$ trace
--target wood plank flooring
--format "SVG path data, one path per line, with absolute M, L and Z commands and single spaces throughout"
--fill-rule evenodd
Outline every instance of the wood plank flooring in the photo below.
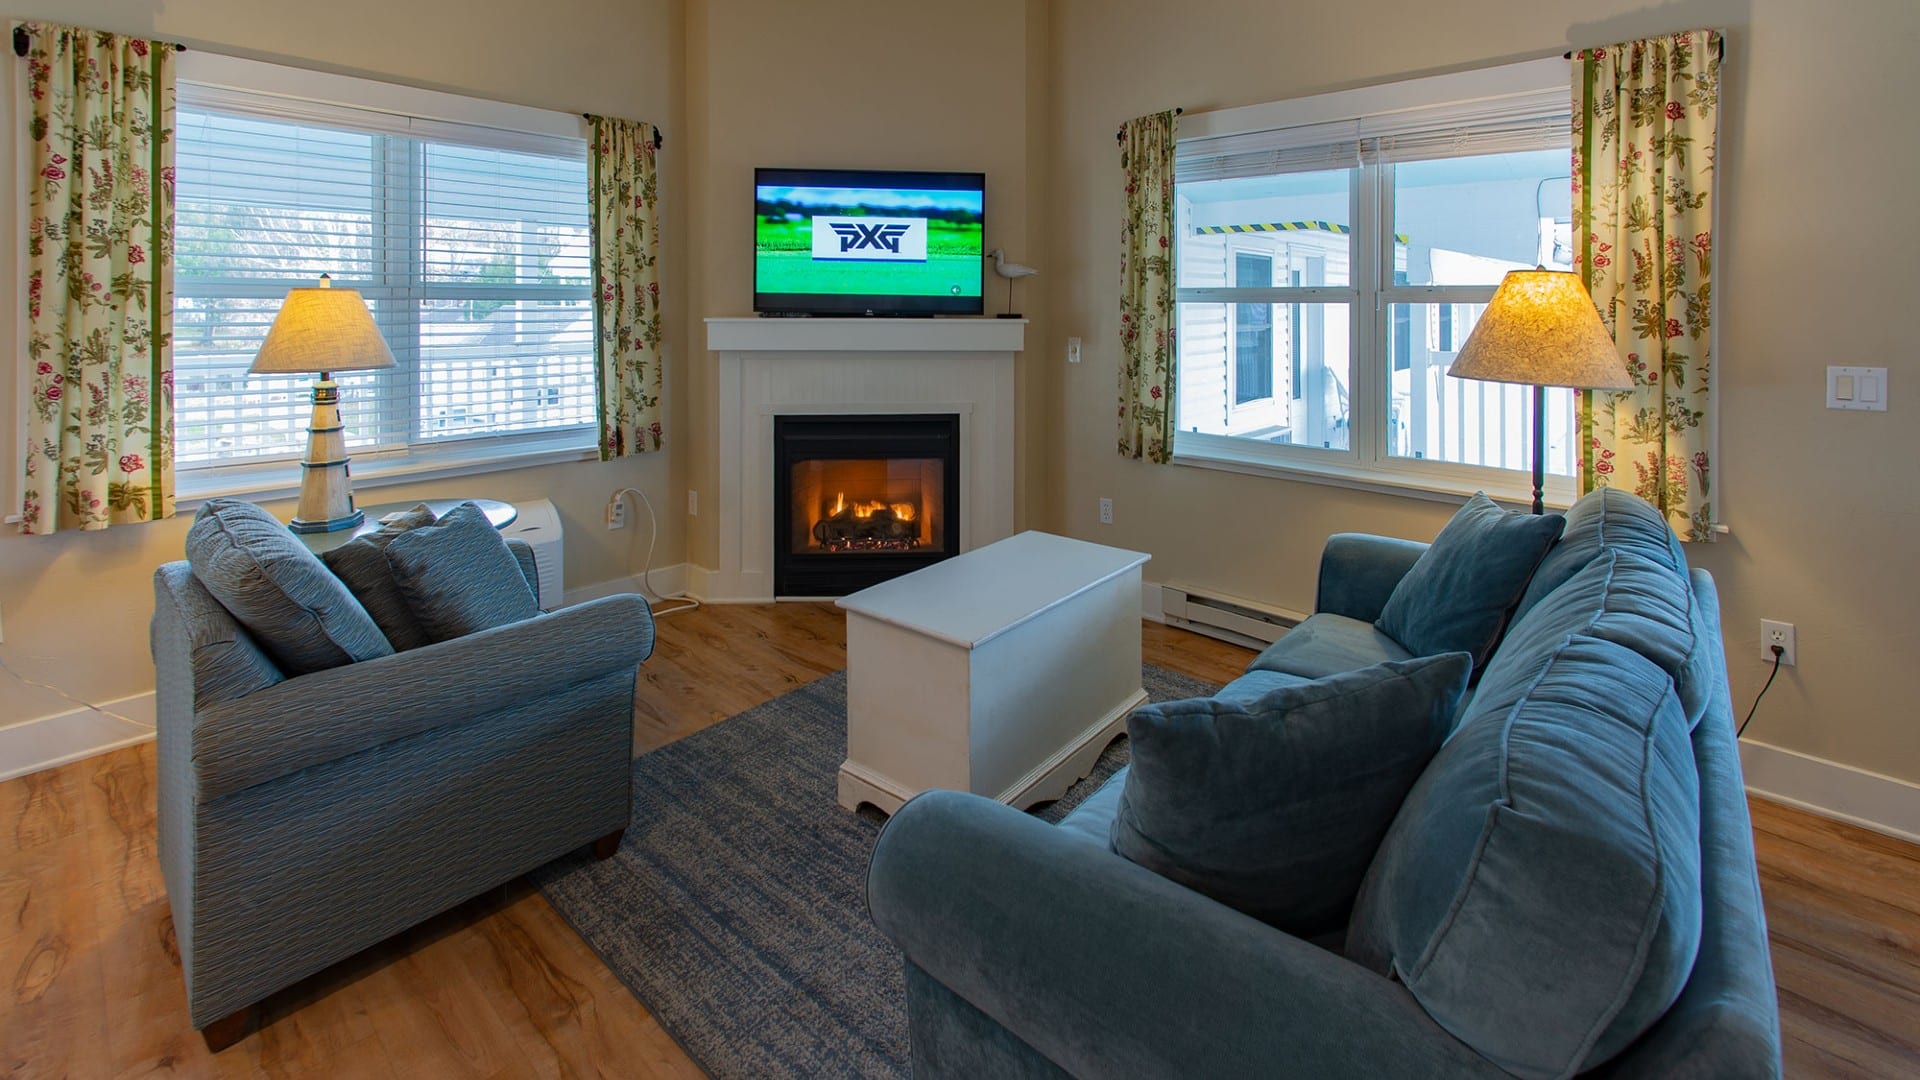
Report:
M 153 749 L 147 744 L 0 784 L 0 1075 L 30 1077 L 236 1076 L 693 1077 L 701 1073 L 534 889 L 520 881 L 495 890 L 270 998 L 255 1032 L 221 1055 L 210 1056 L 188 1024 L 177 951 L 156 857 Z M 1756 800 L 1755 828 L 1779 985 L 1789 1076 L 1920 1076 L 1920 847 Z M 662 619 L 657 653 L 642 669 L 635 712 L 636 753 L 660 746 L 844 666 L 844 621 L 829 604 L 714 607 Z M 1147 661 L 1220 683 L 1240 673 L 1247 651 L 1150 622 L 1144 629 Z

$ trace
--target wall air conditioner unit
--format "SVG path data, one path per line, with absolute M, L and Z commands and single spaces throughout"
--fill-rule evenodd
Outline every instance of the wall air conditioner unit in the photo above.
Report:
M 562 605 L 564 586 L 563 559 L 563 528 L 557 510 L 548 499 L 517 504 L 518 516 L 512 524 L 501 530 L 503 537 L 525 540 L 533 549 L 538 580 L 538 604 L 541 609 L 551 611 Z
M 1256 649 L 1263 649 L 1306 618 L 1304 614 L 1284 610 L 1245 599 L 1198 589 L 1175 583 L 1162 584 L 1162 610 L 1167 624 Z

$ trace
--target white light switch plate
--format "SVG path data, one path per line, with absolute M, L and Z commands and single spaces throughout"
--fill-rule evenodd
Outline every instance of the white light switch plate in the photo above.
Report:
M 1864 411 L 1887 411 L 1887 368 L 1880 367 L 1828 366 L 1826 382 L 1826 406 L 1830 409 Z

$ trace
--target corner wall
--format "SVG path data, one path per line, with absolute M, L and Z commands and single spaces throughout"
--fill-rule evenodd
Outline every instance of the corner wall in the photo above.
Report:
M 1761 616 L 1797 623 L 1799 667 L 1783 669 L 1747 734 L 1750 740 L 1906 780 L 1920 780 L 1920 748 L 1903 674 L 1920 648 L 1920 578 L 1906 566 L 1920 502 L 1910 437 L 1920 378 L 1905 312 L 1911 305 L 1901 260 L 1920 247 L 1920 217 L 1911 210 L 1911 177 L 1920 171 L 1920 145 L 1903 136 L 1920 84 L 1910 51 L 1920 36 L 1920 10 L 1908 0 L 1858 0 L 1835 9 L 1788 0 L 1682 0 L 1571 24 L 1565 7 L 1468 0 L 1448 5 L 1362 0 L 1324 6 L 1222 1 L 1058 0 L 1053 19 L 1053 340 L 1032 340 L 1029 351 L 1056 358 L 1068 334 L 1084 338 L 1086 362 L 1074 368 L 1049 358 L 1044 378 L 1053 429 L 1046 456 L 1058 501 L 1043 528 L 1154 553 L 1152 579 L 1176 578 L 1292 609 L 1311 609 L 1317 555 L 1330 532 L 1359 530 L 1429 539 L 1449 517 L 1450 505 L 1305 483 L 1122 460 L 1114 451 L 1118 313 L 1114 285 L 1121 204 L 1112 132 L 1127 118 L 1175 105 L 1198 112 L 1557 54 L 1567 49 L 1695 28 L 1722 28 L 1728 35 L 1720 157 L 1719 298 L 1720 507 L 1732 536 L 1688 553 L 1719 582 L 1735 702 L 1744 712 L 1767 673 L 1757 643 Z M 1889 413 L 1828 412 L 1822 398 L 1827 363 L 1888 366 Z M 1098 524 L 1099 497 L 1115 498 L 1116 524 Z
M 665 203 L 677 203 L 686 181 L 677 161 L 682 85 L 677 74 L 678 4 L 665 0 L 565 0 L 536 7 L 511 0 L 418 0 L 404 4 L 341 0 L 321 5 L 268 0 L 18 0 L 14 15 L 176 40 L 195 48 L 538 107 L 634 117 L 656 123 L 667 134 Z M 190 512 L 168 521 L 35 538 L 0 527 L 0 659 L 19 674 L 96 703 L 144 692 L 154 685 L 146 631 L 152 608 L 151 573 L 161 563 L 181 557 Z M 679 395 L 687 334 L 682 303 L 667 309 L 668 452 L 609 463 L 583 462 L 507 471 L 453 480 L 359 489 L 363 504 L 433 497 L 490 496 L 516 501 L 551 498 L 566 525 L 566 568 L 571 588 L 618 579 L 638 571 L 645 552 L 644 520 L 620 533 L 604 530 L 602 509 L 611 491 L 630 485 L 648 491 L 661 522 L 655 565 L 670 565 L 684 558 L 682 400 Z M 0 673 L 0 726 L 69 710 L 69 701 Z M 679 296 L 685 288 L 683 216 L 668 214 L 663 290 Z M 12 365 L 0 382 L 0 436 L 10 448 L 22 438 Z M 24 336 L 11 300 L 0 306 L 0 338 L 21 350 Z M 0 170 L 0 207 L 12 207 L 21 197 L 13 169 Z M 0 259 L 0 296 L 23 293 L 12 259 Z M 291 502 L 266 504 L 276 515 L 291 516 Z M 17 480 L 0 483 L 10 502 Z
M 700 435 L 692 445 L 689 484 L 706 503 L 717 495 L 718 416 L 714 355 L 705 351 L 705 317 L 749 315 L 752 307 L 752 173 L 755 166 L 971 171 L 986 172 L 986 248 L 1005 247 L 1010 258 L 1047 268 L 1033 215 L 1041 196 L 1035 125 L 1045 120 L 1038 85 L 1045 64 L 1046 0 L 988 0 L 960 5 L 901 4 L 877 0 L 815 0 L 802 6 L 773 0 L 687 0 L 685 46 L 689 140 L 687 217 L 690 233 L 688 306 L 690 415 Z M 1021 438 L 1016 449 L 1017 521 L 1031 521 L 1033 502 L 1046 485 L 1042 456 L 1033 446 L 1043 393 L 1032 347 L 1017 362 Z M 717 514 L 689 518 L 689 562 L 710 568 L 718 566 Z M 1030 319 L 1029 342 L 1042 329 L 1043 303 L 1031 280 L 1016 285 L 1015 302 Z M 987 313 L 1006 309 L 1005 283 L 988 271 L 984 280 Z

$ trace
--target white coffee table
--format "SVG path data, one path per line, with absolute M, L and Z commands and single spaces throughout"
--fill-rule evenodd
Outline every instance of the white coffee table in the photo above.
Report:
M 941 788 L 975 792 L 1021 808 L 1057 797 L 1088 772 L 1133 709 L 1146 700 L 1141 684 L 1141 568 L 1150 555 L 1037 532 L 1026 532 L 842 598 L 837 604 L 847 612 L 848 684 L 848 753 L 838 773 L 838 802 L 850 809 L 867 802 L 888 813 L 922 790 Z

